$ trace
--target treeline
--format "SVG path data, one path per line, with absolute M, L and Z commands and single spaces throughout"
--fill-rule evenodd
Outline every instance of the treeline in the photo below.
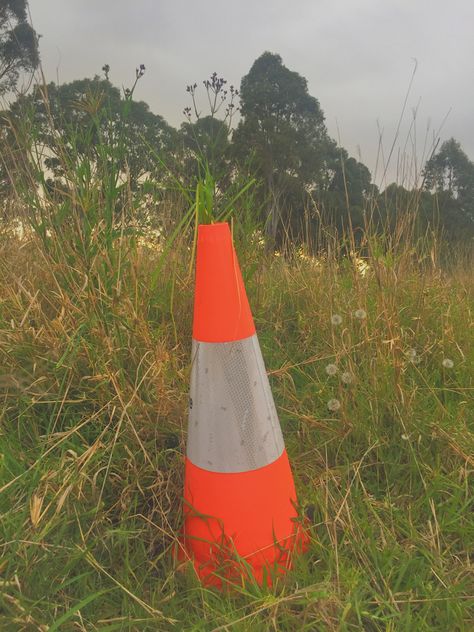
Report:
M 113 163 L 124 184 L 124 194 L 137 196 L 137 212 L 154 225 L 160 225 L 164 199 L 174 195 L 178 215 L 190 200 L 195 200 L 197 189 L 209 197 L 215 211 L 232 211 L 263 226 L 268 244 L 278 247 L 287 239 L 312 243 L 322 225 L 359 240 L 369 224 L 373 230 L 393 231 L 403 217 L 410 215 L 418 232 L 440 228 L 447 239 L 471 239 L 474 235 L 474 165 L 453 138 L 438 146 L 424 167 L 420 186 L 412 191 L 393 183 L 381 192 L 373 182 L 368 168 L 335 142 L 328 134 L 324 114 L 317 99 L 309 94 L 306 79 L 284 65 L 280 56 L 267 51 L 255 61 L 237 89 L 215 73 L 201 84 L 187 85 L 188 101 L 180 129 L 173 128 L 160 115 L 154 114 L 146 103 L 134 99 L 136 87 L 145 72 L 144 64 L 137 68 L 134 84 L 122 91 L 111 83 L 109 65 L 102 67 L 103 75 L 62 84 L 35 85 L 26 95 L 19 96 L 1 116 L 0 141 L 0 192 L 3 214 L 15 213 L 15 196 L 27 165 L 30 172 L 33 165 L 51 196 L 59 200 L 71 192 L 70 173 L 86 182 L 92 177 L 105 179 L 107 165 Z

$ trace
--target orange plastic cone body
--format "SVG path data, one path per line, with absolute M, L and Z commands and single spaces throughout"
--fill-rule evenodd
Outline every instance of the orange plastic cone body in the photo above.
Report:
M 290 564 L 292 551 L 304 547 L 305 537 L 297 520 L 296 497 L 293 479 L 259 346 L 251 313 L 228 224 L 199 225 L 197 252 L 193 337 L 193 356 L 190 407 L 184 493 L 184 549 L 193 562 L 198 575 L 204 583 L 219 585 L 227 581 L 241 581 L 242 576 L 253 575 L 259 583 L 271 583 L 272 572 L 282 573 Z
M 195 341 L 220 343 L 246 338 L 255 334 L 255 328 L 240 269 L 232 242 L 230 231 L 227 222 L 199 226 L 198 231 L 193 332 L 193 337 Z

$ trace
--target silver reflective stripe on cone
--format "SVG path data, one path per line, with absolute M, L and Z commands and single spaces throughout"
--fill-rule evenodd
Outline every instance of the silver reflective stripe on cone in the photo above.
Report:
M 280 457 L 284 449 L 283 438 L 257 336 L 253 336 L 241 340 L 222 343 L 210 343 L 193 341 L 190 404 L 187 446 L 187 455 L 193 464 L 212 472 L 243 472 L 266 466 Z

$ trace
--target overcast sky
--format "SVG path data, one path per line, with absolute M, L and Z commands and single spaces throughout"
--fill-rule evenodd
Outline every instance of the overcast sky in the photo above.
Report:
M 428 148 L 446 116 L 441 132 L 442 140 L 453 136 L 460 141 L 467 154 L 474 160 L 474 1 L 468 0 L 257 0 L 31 0 L 30 8 L 34 26 L 39 34 L 43 67 L 47 80 L 64 82 L 101 73 L 104 63 L 110 64 L 110 81 L 121 87 L 133 84 L 135 67 L 141 63 L 146 64 L 146 73 L 136 90 L 136 98 L 147 101 L 152 110 L 177 127 L 183 120 L 182 110 L 188 103 L 185 86 L 193 81 L 199 83 L 214 71 L 236 85 L 249 70 L 254 60 L 266 50 L 280 54 L 286 66 L 307 78 L 310 93 L 318 99 L 325 114 L 329 132 L 353 155 L 361 158 L 374 174 L 379 149 L 379 129 L 382 133 L 385 159 L 390 151 L 416 60 L 418 64 L 401 129 L 388 173 L 390 180 L 396 177 L 397 155 L 405 150 L 412 157 L 415 134 L 407 137 L 416 107 L 416 151 L 419 161 L 428 135 Z M 379 163 L 376 179 L 380 184 L 383 170 Z

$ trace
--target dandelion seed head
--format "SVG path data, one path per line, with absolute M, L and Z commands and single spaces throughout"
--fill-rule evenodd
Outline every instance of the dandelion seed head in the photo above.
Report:
M 454 367 L 454 363 L 451 359 L 447 358 L 444 358 L 442 362 L 442 366 L 445 368 L 450 369 Z
M 327 406 L 329 410 L 329 411 L 334 412 L 338 411 L 340 408 L 341 406 L 340 401 L 334 398 L 329 400 Z
M 334 364 L 328 364 L 325 368 L 327 375 L 332 376 L 336 374 L 338 370 L 337 366 Z
M 360 308 L 354 312 L 354 316 L 358 319 L 360 320 L 364 320 L 367 316 L 367 314 L 365 310 Z
M 337 314 L 333 314 L 331 317 L 331 324 L 335 326 L 337 326 L 341 324 L 342 323 L 342 319 L 341 315 Z
M 353 382 L 353 374 L 348 371 L 346 371 L 341 374 L 341 379 L 343 383 L 348 384 L 349 384 Z

